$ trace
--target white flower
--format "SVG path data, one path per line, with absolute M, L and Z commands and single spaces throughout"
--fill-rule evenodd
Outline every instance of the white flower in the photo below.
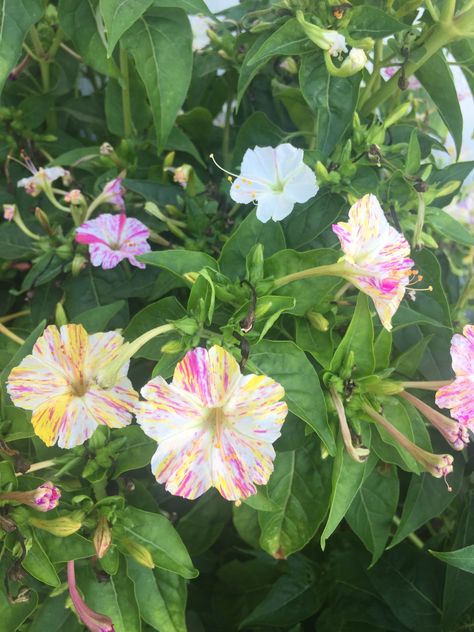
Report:
M 351 73 L 350 75 L 354 74 L 362 70 L 365 66 L 367 62 L 367 56 L 364 50 L 357 48 L 352 48 L 348 56 L 341 65 L 341 69 Z
M 322 48 L 328 50 L 329 54 L 334 57 L 338 57 L 342 53 L 348 52 L 346 42 L 345 36 L 336 31 L 329 30 L 325 30 L 322 35 L 322 39 L 326 45 L 326 46 L 321 45 Z
M 208 29 L 212 26 L 213 22 L 210 18 L 198 15 L 189 15 L 189 19 L 191 26 L 193 38 L 192 47 L 193 51 L 200 51 L 209 45 L 210 39 L 207 33 Z
M 33 175 L 30 177 L 22 178 L 17 182 L 17 186 L 24 188 L 28 194 L 35 197 L 39 195 L 48 185 L 59 178 L 64 176 L 67 172 L 61 167 L 52 167 L 48 168 L 41 168 L 38 170 L 32 171 Z
M 274 148 L 270 147 L 256 147 L 245 152 L 241 168 L 241 172 L 232 185 L 230 193 L 232 199 L 236 202 L 245 204 L 254 201 L 257 205 L 257 218 L 264 223 L 271 219 L 275 221 L 282 220 L 290 214 L 295 204 L 305 202 L 316 195 L 318 189 L 314 173 L 303 161 L 304 154 L 302 149 L 298 149 L 287 142 Z

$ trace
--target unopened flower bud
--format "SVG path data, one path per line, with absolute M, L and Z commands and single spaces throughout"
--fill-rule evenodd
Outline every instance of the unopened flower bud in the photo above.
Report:
M 134 558 L 137 562 L 146 567 L 151 569 L 155 567 L 155 565 L 151 554 L 147 548 L 135 541 L 128 539 L 121 539 L 120 542 L 121 545 L 127 554 Z
M 7 492 L 0 494 L 0 501 L 12 501 L 29 506 L 41 512 L 47 512 L 57 507 L 61 494 L 58 488 L 52 483 L 52 482 L 47 481 L 34 490 L 22 492 Z
M 114 149 L 112 145 L 108 142 L 104 142 L 100 147 L 99 151 L 101 156 L 108 156 L 114 153 Z
M 65 312 L 64 308 L 61 302 L 56 303 L 55 314 L 55 323 L 57 327 L 60 327 L 68 324 L 68 319 Z
M 164 344 L 161 348 L 161 352 L 165 354 L 176 354 L 181 352 L 184 348 L 183 343 L 179 340 L 173 340 Z
M 73 178 L 71 174 L 68 170 L 64 170 L 64 173 L 62 177 L 62 182 L 65 187 L 70 186 L 73 180 Z
M 306 316 L 312 327 L 318 331 L 324 332 L 328 331 L 329 327 L 329 322 L 322 314 L 312 311 L 308 311 Z
M 107 519 L 105 516 L 100 516 L 93 538 L 93 542 L 96 554 L 99 559 L 103 558 L 107 552 L 111 544 L 112 540 L 112 532 Z
M 345 37 L 340 33 L 334 30 L 323 29 L 318 26 L 306 21 L 302 11 L 296 11 L 296 17 L 308 38 L 323 50 L 328 51 L 331 56 L 337 57 L 342 53 L 347 51 L 347 47 Z
M 4 204 L 3 207 L 3 216 L 5 220 L 9 221 L 13 220 L 14 217 L 16 212 L 16 205 L 12 204 Z
M 38 221 L 43 229 L 50 235 L 53 233 L 48 217 L 44 211 L 39 207 L 35 207 L 35 216 Z
M 400 120 L 406 116 L 411 110 L 411 103 L 407 102 L 397 107 L 387 118 L 384 123 L 384 128 L 388 128 L 396 124 Z
M 50 533 L 53 535 L 60 537 L 67 537 L 77 532 L 82 527 L 82 523 L 70 517 L 62 517 L 51 520 L 45 520 L 38 518 L 32 517 L 29 521 L 30 524 L 34 526 Z
M 64 201 L 69 204 L 76 206 L 85 205 L 85 199 L 80 190 L 78 189 L 73 189 L 64 195 Z

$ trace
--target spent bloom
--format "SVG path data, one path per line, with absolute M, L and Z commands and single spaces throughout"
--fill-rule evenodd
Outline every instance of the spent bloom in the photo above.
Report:
M 25 167 L 29 170 L 32 176 L 20 179 L 17 183 L 17 186 L 24 189 L 28 194 L 34 197 L 38 196 L 43 191 L 50 191 L 51 183 L 59 178 L 65 176 L 69 173 L 63 168 L 58 166 L 43 168 L 37 168 L 32 161 L 26 154 L 22 154 Z
M 349 210 L 349 222 L 340 222 L 332 227 L 339 239 L 344 255 L 343 259 L 346 264 L 346 271 L 344 276 L 363 292 L 372 298 L 382 323 L 387 330 L 392 330 L 391 320 L 404 296 L 411 274 L 416 274 L 412 269 L 414 262 L 409 256 L 410 248 L 404 236 L 388 224 L 383 211 L 376 197 L 370 194 L 357 201 Z
M 436 404 L 441 408 L 448 408 L 452 417 L 471 430 L 474 430 L 474 325 L 466 325 L 463 330 L 463 335 L 459 334 L 454 335 L 451 342 L 451 348 L 452 366 L 456 377 L 453 382 L 440 388 L 436 394 Z
M 3 207 L 3 216 L 5 220 L 10 221 L 14 218 L 16 210 L 16 206 L 13 204 L 4 204 Z
M 41 512 L 46 512 L 56 508 L 62 493 L 58 489 L 52 482 L 48 481 L 31 491 L 19 491 L 7 492 L 0 494 L 0 500 L 5 501 L 12 501 L 27 505 Z
M 257 218 L 264 223 L 271 219 L 278 221 L 288 216 L 296 203 L 303 203 L 315 196 L 318 190 L 314 173 L 303 161 L 304 154 L 302 149 L 297 149 L 288 142 L 275 147 L 256 147 L 245 152 L 241 166 L 240 176 L 236 176 L 230 191 L 231 198 L 236 202 L 245 204 L 253 202 L 257 205 Z
M 138 397 L 127 377 L 128 361 L 122 365 L 114 383 L 105 389 L 99 384 L 97 378 L 100 370 L 114 360 L 123 346 L 123 337 L 115 332 L 100 333 L 88 335 L 82 325 L 68 324 L 59 329 L 51 324 L 35 343 L 32 353 L 24 358 L 20 364 L 11 371 L 7 384 L 8 393 L 16 406 L 32 411 L 32 424 L 35 432 L 49 447 L 57 442 L 59 447 L 70 448 L 81 444 L 90 437 L 99 425 L 118 428 L 129 424 Z
M 87 221 L 76 229 L 76 242 L 88 245 L 92 264 L 96 267 L 100 266 L 104 269 L 110 269 L 116 267 L 123 259 L 128 259 L 131 264 L 140 268 L 145 268 L 145 264 L 138 261 L 135 256 L 148 252 L 151 248 L 147 240 L 149 236 L 149 230 L 143 223 L 134 218 L 129 218 L 122 213 L 117 215 L 103 214 L 95 219 Z
M 112 620 L 107 616 L 93 611 L 85 602 L 81 596 L 77 588 L 75 575 L 74 560 L 67 561 L 67 573 L 69 593 L 78 617 L 90 632 L 114 632 L 115 629 Z
M 125 210 L 125 203 L 123 197 L 125 193 L 125 189 L 122 185 L 122 178 L 118 177 L 113 180 L 109 182 L 105 185 L 103 190 L 99 197 L 101 203 L 109 203 L 117 209 L 124 213 Z
M 84 198 L 81 191 L 78 189 L 72 189 L 71 191 L 67 192 L 64 196 L 64 201 L 67 203 L 74 205 L 78 205 L 84 202 Z
M 152 470 L 157 480 L 165 485 L 168 492 L 190 499 L 197 498 L 211 487 L 215 487 L 226 500 L 238 500 L 256 493 L 256 485 L 266 484 L 272 472 L 275 453 L 272 443 L 280 436 L 280 430 L 287 413 L 287 404 L 281 400 L 285 392 L 281 385 L 265 375 L 242 375 L 238 364 L 231 354 L 221 347 L 213 346 L 209 351 L 204 348 L 197 348 L 188 352 L 182 361 L 177 364 L 171 384 L 160 377 L 153 378 L 141 391 L 146 401 L 139 404 L 137 420 L 146 434 L 158 442 L 158 448 L 152 459 Z

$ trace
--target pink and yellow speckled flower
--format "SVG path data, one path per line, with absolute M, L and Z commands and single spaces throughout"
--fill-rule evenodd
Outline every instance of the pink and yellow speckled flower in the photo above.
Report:
M 383 211 L 376 197 L 370 194 L 357 201 L 349 210 L 349 222 L 340 222 L 332 227 L 339 239 L 344 255 L 343 259 L 347 264 L 344 276 L 363 292 L 372 298 L 382 323 L 387 330 L 392 330 L 391 320 L 404 296 L 410 277 L 414 263 L 410 257 L 410 246 L 404 237 L 388 224 Z
M 49 326 L 35 343 L 32 354 L 25 357 L 21 363 L 11 371 L 7 384 L 8 393 L 16 406 L 33 411 L 32 422 L 35 433 L 49 446 L 57 442 L 60 448 L 71 448 L 81 444 L 91 436 L 99 424 L 113 428 L 118 428 L 129 424 L 138 396 L 127 377 L 128 362 L 123 364 L 113 385 L 103 389 L 96 380 L 100 370 L 115 359 L 123 344 L 123 337 L 115 332 L 100 333 L 89 335 L 81 325 L 69 324 L 61 327 Z
M 452 339 L 451 346 L 452 367 L 456 376 L 453 382 L 440 388 L 436 394 L 436 404 L 441 408 L 446 408 L 450 409 L 451 416 L 463 425 L 474 431 L 474 325 L 466 325 L 463 330 L 463 335 L 455 334 Z
M 132 265 L 143 269 L 146 265 L 137 261 L 136 256 L 147 252 L 151 249 L 147 241 L 149 234 L 148 228 L 141 222 L 134 218 L 129 218 L 122 214 L 117 215 L 103 214 L 96 219 L 87 221 L 76 230 L 76 241 L 88 245 L 92 264 L 96 266 L 100 266 L 104 269 L 110 269 L 115 267 L 124 259 L 128 259 Z
M 144 432 L 160 444 L 152 460 L 152 469 L 158 481 L 165 484 L 168 492 L 190 499 L 197 498 L 211 487 L 215 487 L 227 501 L 243 499 L 257 492 L 255 485 L 266 484 L 272 472 L 275 453 L 272 443 L 280 436 L 280 430 L 287 413 L 287 404 L 280 399 L 284 396 L 283 386 L 266 376 L 242 375 L 238 364 L 229 352 L 216 345 L 209 350 L 198 348 L 188 352 L 183 360 L 177 364 L 171 385 L 160 377 L 154 378 L 140 391 L 147 401 L 139 404 L 137 419 Z

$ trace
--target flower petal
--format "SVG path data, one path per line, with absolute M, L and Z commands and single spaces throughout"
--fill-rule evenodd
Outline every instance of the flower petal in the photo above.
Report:
M 474 378 L 461 376 L 456 378 L 452 383 L 442 387 L 437 391 L 435 400 L 437 405 L 441 408 L 448 408 L 452 417 L 467 426 L 474 426 L 474 399 L 473 395 L 474 387 Z
M 297 169 L 292 172 L 289 178 L 285 180 L 284 189 L 284 194 L 295 202 L 302 203 L 306 202 L 317 194 L 318 189 L 314 172 L 305 164 L 301 164 Z
M 257 211 L 256 215 L 259 220 L 265 223 L 270 219 L 277 221 L 281 220 L 288 216 L 292 211 L 294 207 L 294 201 L 292 200 L 283 193 L 266 193 L 258 199 Z
M 457 334 L 454 335 L 451 342 L 451 353 L 453 370 L 457 376 L 469 375 L 474 376 L 474 326 L 470 325 L 466 325 L 463 330 L 463 335 Z
M 241 166 L 241 178 L 245 177 L 251 180 L 254 178 L 259 182 L 270 185 L 274 184 L 277 180 L 277 171 L 276 150 L 271 147 L 261 147 L 257 146 L 253 149 L 247 149 L 244 155 Z
M 32 410 L 56 397 L 66 395 L 70 392 L 70 387 L 63 371 L 51 364 L 46 364 L 36 357 L 32 355 L 27 355 L 20 364 L 12 370 L 9 376 L 7 384 L 7 390 L 14 404 L 19 407 L 29 410 Z

